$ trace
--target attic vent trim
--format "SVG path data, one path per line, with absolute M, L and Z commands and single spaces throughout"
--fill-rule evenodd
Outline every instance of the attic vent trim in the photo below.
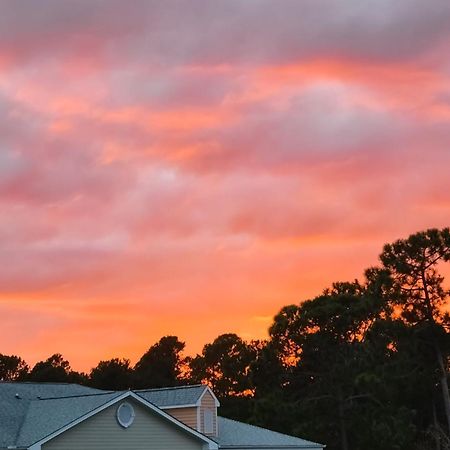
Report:
M 119 424 L 121 426 L 124 428 L 127 428 L 132 425 L 133 422 L 135 417 L 135 412 L 133 407 L 130 403 L 126 402 L 123 403 L 122 402 L 118 408 L 117 407 L 116 417 Z

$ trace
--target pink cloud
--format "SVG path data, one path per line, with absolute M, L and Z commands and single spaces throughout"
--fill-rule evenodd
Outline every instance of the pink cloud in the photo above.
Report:
M 234 1 L 214 2 L 135 2 L 132 9 L 121 2 L 67 3 L 44 1 L 36 14 L 24 14 L 29 5 L 20 1 L 5 7 L 0 18 L 0 260 L 0 305 L 2 326 L 20 327 L 21 333 L 7 333 L 2 352 L 21 353 L 32 362 L 60 350 L 78 367 L 87 369 L 102 358 L 120 356 L 135 358 L 159 337 L 172 332 L 187 340 L 192 353 L 222 332 L 235 331 L 246 337 L 264 337 L 269 319 L 281 306 L 315 295 L 333 281 L 361 276 L 364 268 L 375 263 L 383 243 L 424 228 L 448 226 L 450 199 L 448 192 L 449 140 L 449 76 L 445 50 L 450 12 L 446 3 L 377 2 L 377 7 L 344 7 L 341 1 L 287 2 L 283 9 L 274 1 Z M 100 345 L 85 352 L 85 343 L 94 341 Z

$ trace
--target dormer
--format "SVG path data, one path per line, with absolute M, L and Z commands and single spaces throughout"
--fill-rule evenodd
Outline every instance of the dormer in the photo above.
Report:
M 142 391 L 138 391 L 139 394 L 166 412 L 187 425 L 208 436 L 214 437 L 218 436 L 217 408 L 221 405 L 211 389 L 205 385 L 196 385 L 194 386 L 183 386 L 171 388 L 154 389 Z
M 198 423 L 200 426 L 199 431 L 206 435 L 211 436 L 218 436 L 218 432 L 217 409 L 220 405 L 218 400 L 210 388 L 207 386 L 200 398 L 198 402 L 197 409 L 199 418 Z

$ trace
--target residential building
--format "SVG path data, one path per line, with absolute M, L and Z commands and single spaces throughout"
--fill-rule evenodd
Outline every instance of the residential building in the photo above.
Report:
M 216 413 L 220 405 L 210 387 L 202 385 L 131 391 L 104 391 L 74 384 L 54 383 L 26 383 L 0 382 L 0 450 L 119 450 L 217 450 L 221 449 L 236 450 L 323 450 L 323 445 L 221 417 Z

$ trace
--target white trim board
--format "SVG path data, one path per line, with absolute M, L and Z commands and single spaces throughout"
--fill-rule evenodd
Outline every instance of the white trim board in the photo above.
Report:
M 174 409 L 191 408 L 195 408 L 199 405 L 195 404 L 186 404 L 182 405 L 176 405 L 160 406 L 159 409 L 164 410 Z

